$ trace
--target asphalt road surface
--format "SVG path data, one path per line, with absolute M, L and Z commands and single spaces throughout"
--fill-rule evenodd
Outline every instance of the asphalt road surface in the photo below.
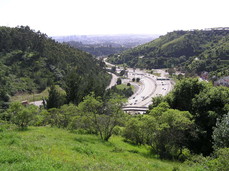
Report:
M 108 87 L 106 88 L 108 89 L 114 86 L 114 84 L 115 86 L 118 78 L 119 77 L 112 73 L 108 73 L 112 75 L 112 78 L 110 83 Z
M 127 69 L 128 73 L 127 75 L 128 79 L 122 80 L 126 83 L 129 82 L 136 87 L 136 90 L 134 94 L 129 98 L 127 103 L 124 105 L 127 107 L 148 107 L 151 103 L 152 105 L 152 98 L 158 96 L 164 96 L 169 93 L 172 89 L 172 84 L 171 80 L 166 80 L 167 78 L 167 73 L 163 70 L 153 70 L 155 71 L 161 75 L 160 77 L 150 74 L 143 70 L 128 68 Z M 108 88 L 110 88 L 115 85 L 118 77 L 114 74 L 112 74 L 112 79 L 110 84 Z M 134 78 L 140 78 L 140 82 L 132 82 L 133 77 Z M 111 64 L 106 62 L 106 58 L 104 61 L 105 61 L 107 65 L 113 66 L 115 66 Z M 124 68 L 120 68 L 121 70 Z M 161 79 L 163 80 L 158 80 Z
M 165 73 L 163 70 L 159 70 L 157 71 L 159 74 L 160 72 L 162 77 L 158 77 L 151 74 L 147 73 L 144 71 L 137 70 L 133 71 L 133 69 L 128 69 L 128 77 L 131 81 L 133 77 L 134 78 L 140 78 L 139 86 L 139 90 L 132 95 L 128 100 L 128 103 L 125 105 L 131 107 L 129 106 L 137 107 L 135 106 L 142 107 L 148 107 L 152 102 L 152 97 L 160 96 L 164 96 L 170 92 L 172 88 L 172 85 L 170 80 L 156 80 L 159 78 L 167 78 L 165 77 Z

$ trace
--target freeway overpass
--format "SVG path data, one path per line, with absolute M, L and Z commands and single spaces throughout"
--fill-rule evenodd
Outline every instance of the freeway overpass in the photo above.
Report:
M 130 113 L 128 112 L 137 113 L 146 113 L 146 112 L 148 109 L 148 107 L 133 106 L 125 106 L 121 109 L 123 109 L 123 111 L 127 112 Z

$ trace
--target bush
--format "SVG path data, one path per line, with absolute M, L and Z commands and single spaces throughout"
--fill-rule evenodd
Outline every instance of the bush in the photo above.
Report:
M 117 86 L 118 85 L 122 84 L 122 80 L 119 78 L 118 77 L 116 84 L 117 82 Z
M 124 127 L 116 126 L 115 126 L 113 130 L 113 134 L 115 135 L 119 135 L 119 136 L 123 135 Z
M 228 164 L 229 158 L 229 148 L 223 148 L 218 150 L 214 153 L 214 154 L 212 158 L 207 163 L 207 167 L 208 165 L 209 170 L 220 171 L 228 171 L 229 169 L 229 162 Z
M 212 137 L 214 141 L 214 147 L 215 149 L 222 148 L 227 148 L 225 147 L 229 148 L 229 123 L 228 125 L 229 121 L 229 112 L 226 116 L 225 114 L 222 119 L 221 118 L 221 122 L 218 118 L 216 125 L 216 127 L 214 129 Z
M 36 106 L 32 105 L 26 107 L 21 104 L 22 103 L 16 102 L 14 103 L 12 103 L 7 111 L 8 117 L 9 117 L 11 122 L 15 124 L 22 129 L 24 129 L 28 127 L 30 123 L 34 120 L 35 115 L 38 111 Z
M 229 162 L 228 164 L 229 158 L 229 148 L 222 148 L 224 149 L 220 149 L 216 151 L 215 151 L 212 157 L 204 157 L 201 155 L 194 155 L 188 159 L 185 163 L 186 164 L 190 166 L 198 166 L 205 170 L 216 171 L 228 171 L 229 169 Z

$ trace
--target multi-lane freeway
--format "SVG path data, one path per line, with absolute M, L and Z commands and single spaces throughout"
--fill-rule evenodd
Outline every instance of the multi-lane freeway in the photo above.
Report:
M 127 79 L 123 80 L 123 82 L 129 82 L 136 87 L 136 90 L 134 94 L 129 98 L 127 103 L 124 105 L 123 109 L 126 111 L 132 111 L 141 112 L 146 111 L 149 105 L 152 104 L 152 98 L 158 96 L 164 96 L 169 93 L 172 89 L 172 85 L 171 80 L 168 79 L 164 70 L 154 70 L 158 73 L 160 73 L 160 77 L 150 74 L 143 70 L 128 68 L 127 69 Z M 113 78 L 109 87 L 113 86 L 116 82 L 113 80 L 117 80 L 117 76 L 113 74 L 112 73 L 112 78 Z M 134 78 L 140 78 L 140 82 L 132 82 L 133 77 Z M 106 62 L 106 64 L 112 65 L 110 64 Z
M 138 85 L 139 87 L 138 91 L 133 94 L 128 100 L 128 103 L 125 105 L 129 107 L 131 106 L 136 107 L 148 107 L 152 102 L 152 97 L 160 96 L 165 96 L 172 88 L 171 81 L 165 77 L 164 71 L 163 70 L 159 70 L 156 72 L 160 72 L 164 77 L 158 77 L 151 74 L 144 72 L 146 71 L 137 70 L 133 71 L 132 69 L 128 69 L 128 77 L 131 81 L 133 77 L 134 78 L 140 78 L 140 81 Z
M 112 75 L 112 78 L 108 87 L 106 88 L 108 89 L 116 85 L 116 81 L 117 83 L 118 76 L 112 73 L 108 73 Z

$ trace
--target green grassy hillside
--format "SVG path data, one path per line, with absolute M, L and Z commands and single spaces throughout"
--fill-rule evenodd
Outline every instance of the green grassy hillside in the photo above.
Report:
M 123 53 L 112 56 L 110 56 L 109 61 L 115 64 L 120 64 L 125 63 L 132 67 L 136 67 L 152 69 L 153 68 L 162 68 L 179 67 L 188 71 L 193 71 L 197 73 L 204 71 L 215 71 L 219 70 L 221 72 L 219 76 L 229 74 L 226 70 L 228 70 L 228 65 L 226 66 L 224 62 L 229 60 L 229 30 L 223 29 L 220 30 L 216 29 L 212 29 L 210 30 L 181 31 L 176 31 L 169 33 L 154 40 L 148 43 L 141 45 L 129 50 L 123 52 Z M 202 60 L 195 64 L 196 59 Z
M 179 170 L 196 170 L 199 168 L 191 168 L 181 163 L 168 161 L 161 161 L 154 156 L 150 156 L 147 147 L 141 146 L 137 146 L 124 142 L 122 138 L 117 136 L 112 137 L 109 142 L 100 141 L 99 137 L 92 135 L 84 135 L 72 133 L 66 130 L 62 129 L 46 127 L 30 127 L 27 131 L 7 130 L 1 129 L 0 134 L 0 170 L 4 171 L 8 170 L 84 170 L 150 170 L 163 171 Z

